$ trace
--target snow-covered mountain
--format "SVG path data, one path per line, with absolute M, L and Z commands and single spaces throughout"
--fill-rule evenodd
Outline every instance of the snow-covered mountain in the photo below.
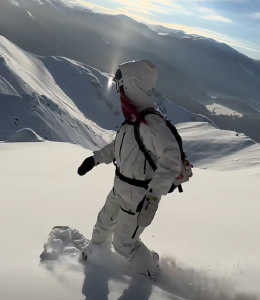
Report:
M 0 5 L 0 22 L 1 34 L 16 44 L 29 52 L 44 56 L 63 56 L 92 66 L 106 73 L 113 73 L 120 62 L 144 57 L 154 61 L 159 71 L 157 90 L 170 100 L 191 111 L 205 115 L 214 121 L 219 128 L 233 130 L 244 133 L 255 140 L 260 141 L 258 126 L 260 114 L 260 67 L 259 62 L 244 55 L 224 44 L 196 35 L 188 35 L 183 32 L 166 29 L 161 27 L 151 28 L 123 15 L 114 16 L 94 13 L 80 5 L 70 1 L 48 0 L 35 1 L 29 0 L 1 0 Z
M 27 127 L 32 129 L 41 136 L 49 140 L 65 142 L 74 142 L 82 145 L 90 149 L 100 148 L 106 141 L 110 140 L 113 133 L 120 125 L 123 119 L 117 94 L 114 87 L 110 85 L 112 76 L 84 64 L 62 57 L 39 57 L 22 50 L 0 35 L 0 140 L 5 140 L 19 129 Z M 195 121 L 196 122 L 212 122 L 205 117 L 194 114 L 169 101 L 159 93 L 155 91 L 154 100 L 163 112 L 167 114 L 175 123 Z
M 73 84 L 82 84 L 82 80 L 86 79 L 85 87 L 95 80 L 95 77 L 88 69 L 82 68 L 82 72 L 78 69 L 76 63 L 54 57 L 43 59 L 24 52 L 4 38 L 0 36 L 0 56 L 1 54 L 0 71 L 0 139 L 4 140 L 19 129 L 26 127 L 31 128 L 46 139 L 57 141 L 65 141 L 78 143 L 92 149 L 101 147 L 104 144 L 103 133 L 107 136 L 107 132 L 85 117 L 69 96 L 62 89 L 55 80 L 53 76 L 44 64 L 49 64 L 53 66 L 58 72 L 62 81 L 62 74 L 69 76 L 63 85 L 70 83 L 72 93 L 74 90 Z M 82 97 L 90 97 L 91 94 L 86 94 L 87 88 L 86 87 Z M 93 87 L 93 96 L 97 102 L 97 93 Z M 57 69 L 56 64 L 60 63 L 61 67 Z M 75 93 L 80 92 L 75 86 Z M 83 72 L 86 76 L 79 77 Z

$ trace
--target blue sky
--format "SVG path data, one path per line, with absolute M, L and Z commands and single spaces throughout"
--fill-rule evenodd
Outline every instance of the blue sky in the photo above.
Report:
M 125 14 L 137 20 L 155 24 L 160 24 L 170 28 L 185 30 L 188 33 L 194 33 L 213 38 L 221 42 L 225 42 L 241 52 L 249 56 L 260 60 L 260 0 L 154 0 L 87 0 L 73 0 L 85 5 L 95 11 L 114 14 Z

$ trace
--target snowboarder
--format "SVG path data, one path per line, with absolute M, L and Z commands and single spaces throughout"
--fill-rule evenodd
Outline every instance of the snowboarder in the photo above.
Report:
M 140 240 L 140 236 L 146 227 L 150 225 L 156 213 L 162 195 L 166 195 L 174 183 L 177 185 L 185 181 L 183 175 L 185 171 L 189 178 L 192 174 L 191 165 L 185 160 L 186 169 L 182 167 L 184 158 L 180 150 L 180 146 L 172 132 L 166 124 L 165 119 L 157 113 L 148 113 L 142 118 L 142 112 L 148 109 L 155 111 L 156 107 L 152 100 L 152 96 L 158 75 L 155 65 L 150 60 L 139 60 L 120 64 L 114 79 L 117 91 L 120 95 L 121 106 L 125 121 L 118 131 L 115 139 L 101 150 L 95 151 L 93 156 L 87 158 L 78 169 L 78 174 L 82 176 L 101 163 L 109 164 L 114 162 L 116 170 L 114 185 L 106 200 L 105 204 L 99 213 L 93 231 L 91 243 L 83 251 L 82 255 L 85 259 L 91 252 L 92 245 L 105 243 L 113 235 L 113 246 L 114 250 L 131 262 L 133 271 L 147 276 L 154 281 L 158 270 L 159 257 L 157 253 L 151 250 Z M 136 139 L 136 121 L 138 126 L 141 143 L 146 149 L 142 151 Z M 151 158 L 155 165 L 154 169 L 150 164 Z M 149 152 L 149 161 L 146 159 Z

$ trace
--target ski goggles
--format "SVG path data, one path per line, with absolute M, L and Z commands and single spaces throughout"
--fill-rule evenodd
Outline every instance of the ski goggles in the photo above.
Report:
M 123 82 L 122 73 L 120 69 L 118 69 L 113 80 L 113 81 L 116 85 L 116 91 L 119 92 L 121 86 L 123 86 Z
M 113 81 L 116 85 L 116 91 L 119 92 L 121 86 L 123 86 L 123 78 L 122 78 L 119 80 L 114 79 Z

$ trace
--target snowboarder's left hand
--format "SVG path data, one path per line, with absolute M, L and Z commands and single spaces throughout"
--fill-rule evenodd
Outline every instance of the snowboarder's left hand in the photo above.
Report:
M 85 175 L 87 173 L 94 168 L 96 164 L 95 163 L 94 157 L 92 156 L 87 158 L 86 158 L 78 169 L 78 174 L 81 176 Z
M 192 177 L 193 175 L 192 168 L 194 167 L 190 162 L 188 159 L 185 159 L 183 162 L 186 173 L 187 171 L 188 177 Z
M 174 178 L 174 185 L 177 186 L 189 181 L 189 180 L 193 175 L 193 174 L 192 170 L 193 166 L 189 161 L 190 160 L 185 159 L 183 162 L 182 167 L 182 171 L 179 176 Z

